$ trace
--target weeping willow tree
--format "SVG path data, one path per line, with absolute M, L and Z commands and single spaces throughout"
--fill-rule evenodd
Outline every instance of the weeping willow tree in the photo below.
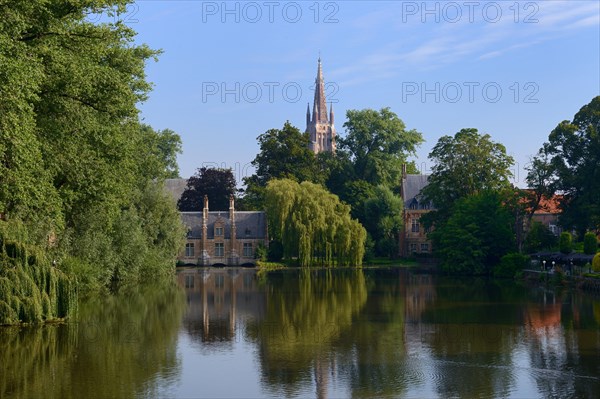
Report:
M 316 265 L 328 266 L 341 265 L 346 266 L 350 265 L 361 266 L 364 253 L 364 245 L 366 238 L 366 231 L 360 223 L 350 217 L 350 207 L 340 202 L 337 196 L 330 193 L 321 186 L 308 182 L 298 183 L 288 179 L 276 179 L 270 181 L 267 186 L 265 196 L 265 203 L 270 225 L 270 232 L 273 238 L 281 241 L 283 245 L 284 258 L 289 259 L 298 258 L 299 264 L 304 267 Z
M 77 303 L 76 282 L 74 278 L 53 266 L 46 252 L 35 246 L 23 244 L 23 229 L 19 224 L 0 221 L 0 325 L 23 323 L 32 323 L 65 318 L 75 313 Z

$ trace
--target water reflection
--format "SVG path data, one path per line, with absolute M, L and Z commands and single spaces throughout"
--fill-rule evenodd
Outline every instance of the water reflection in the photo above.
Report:
M 224 396 L 312 396 L 316 397 L 481 396 L 595 396 L 599 395 L 600 339 L 597 316 L 599 302 L 585 295 L 554 292 L 518 286 L 513 283 L 478 279 L 452 279 L 416 274 L 400 270 L 323 270 L 277 271 L 260 280 L 252 270 L 194 269 L 179 273 L 179 283 L 186 288 L 189 306 L 183 323 L 199 354 L 215 348 L 230 353 L 232 358 L 250 352 L 257 362 L 258 373 L 246 382 L 246 391 L 228 391 L 229 387 L 222 387 Z
M 514 282 L 477 279 L 453 279 L 414 273 L 402 269 L 328 270 L 283 270 L 259 276 L 251 269 L 217 269 L 191 268 L 178 271 L 179 290 L 174 287 L 147 289 L 82 303 L 79 322 L 33 328 L 0 328 L 0 364 L 5 365 L 0 377 L 0 397 L 319 397 L 600 397 L 600 299 L 576 292 L 517 286 Z
M 187 269 L 177 274 L 178 282 L 181 287 L 185 287 L 185 292 L 187 307 L 183 323 L 184 328 L 191 338 L 201 350 L 224 348 L 231 348 L 236 332 L 237 324 L 244 325 L 246 319 L 261 319 L 265 314 L 266 294 L 259 289 L 256 273 L 253 269 L 217 269 L 201 268 L 199 269 Z
M 183 312 L 184 305 L 181 292 L 175 285 L 160 287 L 151 287 L 122 294 L 83 302 L 80 306 L 80 314 L 77 322 L 24 328 L 0 328 L 0 363 L 4 368 L 0 376 L 0 398 L 11 398 L 121 398 L 139 395 L 152 397 L 157 387 L 151 382 L 157 378 L 170 379 L 179 373 L 176 352 L 177 331 Z

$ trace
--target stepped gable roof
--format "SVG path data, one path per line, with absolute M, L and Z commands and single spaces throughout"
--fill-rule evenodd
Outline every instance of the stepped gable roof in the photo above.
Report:
M 236 227 L 236 239 L 262 239 L 266 238 L 266 216 L 265 212 L 259 211 L 235 211 Z M 222 222 L 224 229 L 224 239 L 231 239 L 231 221 L 229 218 L 229 212 L 225 211 L 208 211 L 207 232 L 207 239 L 214 239 L 214 227 L 217 222 Z M 202 222 L 203 212 L 181 212 L 181 220 L 188 229 L 188 238 L 202 238 Z

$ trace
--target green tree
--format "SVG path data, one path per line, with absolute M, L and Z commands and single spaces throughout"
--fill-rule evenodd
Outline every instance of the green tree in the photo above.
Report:
M 512 228 L 514 219 L 503 203 L 503 198 L 499 193 L 491 191 L 483 191 L 476 194 L 457 200 L 451 210 L 449 219 L 444 223 L 437 225 L 429 236 L 432 240 L 436 255 L 441 261 L 441 267 L 445 272 L 453 274 L 489 274 L 491 270 L 500 260 L 502 256 L 514 249 L 515 240 Z
M 220 211 L 227 211 L 229 208 L 229 198 L 235 193 L 236 187 L 236 182 L 231 169 L 219 169 L 202 167 L 197 170 L 196 174 L 188 179 L 187 186 L 178 202 L 178 207 L 180 211 L 201 211 L 203 208 L 203 199 L 205 195 L 208 196 L 210 209 Z
M 261 209 L 263 205 L 264 190 L 268 182 L 272 179 L 289 179 L 299 182 L 308 181 L 322 184 L 324 180 L 320 174 L 315 155 L 309 148 L 309 139 L 308 134 L 302 133 L 287 120 L 282 129 L 271 129 L 257 137 L 260 151 L 251 163 L 256 169 L 255 174 L 243 179 L 246 186 L 244 198 L 245 205 L 251 208 Z
M 573 250 L 573 246 L 572 237 L 571 233 L 567 232 L 562 232 L 560 236 L 559 243 L 560 252 L 564 254 L 570 254 Z
M 390 189 L 384 186 L 379 186 L 375 188 L 374 196 L 365 201 L 364 206 L 365 227 L 367 231 L 376 242 L 375 250 L 377 255 L 382 256 L 395 257 L 398 253 L 398 249 L 399 235 L 402 228 L 403 218 L 402 214 L 403 208 L 403 200 L 398 196 L 394 195 Z
M 598 249 L 598 240 L 596 234 L 592 232 L 587 232 L 584 236 L 584 253 L 587 254 L 596 254 L 596 253 Z
M 117 19 L 126 12 L 127 0 L 27 1 L 18 0 L 0 7 L 0 166 L 0 213 L 4 219 L 23 221 L 28 232 L 26 239 L 51 252 L 68 273 L 75 274 L 90 287 L 107 286 L 113 281 L 138 281 L 146 269 L 145 264 L 169 259 L 153 272 L 172 273 L 172 262 L 181 242 L 179 232 L 180 223 L 173 202 L 162 197 L 162 179 L 175 172 L 179 138 L 171 131 L 155 132 L 139 122 L 137 104 L 146 99 L 151 87 L 145 76 L 145 64 L 160 53 L 144 45 L 134 43 L 136 33 L 123 22 L 93 23 L 89 21 L 89 13 L 108 14 Z M 155 214 L 166 216 L 164 230 L 146 230 Z M 123 266 L 123 259 L 131 260 L 130 264 Z
M 506 148 L 501 144 L 493 142 L 488 134 L 480 135 L 476 129 L 470 128 L 461 130 L 453 136 L 444 136 L 440 138 L 429 155 L 430 160 L 434 163 L 427 185 L 423 191 L 423 196 L 434 204 L 436 210 L 430 213 L 424 217 L 424 223 L 429 224 L 440 223 L 449 218 L 455 202 L 461 199 L 487 191 L 498 191 L 510 187 L 509 179 L 512 175 L 510 168 L 514 162 L 513 158 L 506 154 Z
M 556 246 L 558 242 L 556 237 L 546 226 L 539 222 L 533 222 L 530 227 L 524 242 L 524 248 L 525 252 L 530 253 L 546 249 L 549 250 Z
M 398 187 L 402 172 L 402 165 L 407 163 L 407 159 L 410 155 L 414 155 L 417 148 L 423 141 L 422 134 L 414 130 L 407 130 L 402 120 L 388 108 L 384 108 L 379 111 L 370 109 L 358 110 L 348 110 L 346 114 L 347 120 L 343 125 L 346 130 L 346 136 L 338 139 L 338 148 L 341 153 L 346 153 L 352 163 L 356 178 L 370 183 L 374 185 L 384 185 L 392 189 Z
M 269 219 L 270 233 L 272 238 L 281 241 L 285 259 L 292 259 L 297 257 L 300 266 L 310 266 L 317 264 L 326 266 L 341 265 L 361 266 L 363 257 L 366 232 L 360 223 L 350 217 L 350 210 L 349 206 L 340 202 L 337 196 L 330 193 L 321 186 L 308 182 L 298 183 L 288 179 L 274 179 L 268 183 L 265 193 L 265 201 L 267 214 Z
M 598 230 L 600 226 L 600 170 L 600 96 L 596 96 L 591 102 L 580 109 L 571 121 L 563 121 L 550 133 L 548 142 L 543 145 L 551 157 L 551 161 L 556 181 L 556 189 L 563 193 L 562 210 L 560 221 L 564 228 L 575 228 L 581 236 L 588 230 Z

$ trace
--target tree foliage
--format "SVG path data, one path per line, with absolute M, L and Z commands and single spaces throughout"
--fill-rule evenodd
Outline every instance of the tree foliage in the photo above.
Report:
M 451 209 L 450 216 L 446 222 L 438 225 L 429 235 L 433 242 L 436 255 L 440 259 L 442 269 L 446 272 L 454 274 L 488 274 L 493 266 L 497 264 L 502 256 L 514 249 L 514 235 L 512 229 L 514 219 L 503 203 L 503 198 L 499 193 L 491 191 L 484 191 L 477 194 L 457 200 Z
M 571 233 L 567 232 L 562 232 L 559 239 L 559 248 L 561 253 L 566 254 L 570 254 L 573 250 L 573 246 L 572 237 Z
M 584 253 L 587 254 L 596 254 L 596 253 L 598 249 L 598 240 L 596 235 L 592 232 L 587 232 L 584 236 Z
M 235 178 L 231 169 L 222 169 L 201 167 L 197 170 L 196 174 L 188 179 L 187 186 L 178 202 L 178 207 L 180 211 L 201 211 L 203 208 L 203 199 L 205 195 L 208 196 L 210 209 L 220 211 L 227 211 L 229 208 L 229 199 L 235 193 L 236 187 L 236 183 Z
M 470 128 L 461 130 L 453 136 L 444 136 L 439 139 L 429 156 L 434 165 L 426 187 L 422 193 L 425 198 L 433 203 L 436 211 L 430 213 L 424 220 L 428 224 L 441 222 L 450 217 L 449 213 L 455 202 L 461 199 L 487 191 L 497 191 L 510 187 L 509 179 L 512 175 L 510 169 L 514 162 L 512 157 L 506 154 L 506 150 L 503 145 L 492 141 L 490 134 L 480 135 L 476 129 Z
M 376 253 L 381 256 L 395 257 L 398 253 L 399 235 L 401 231 L 403 222 L 403 202 L 401 198 L 397 196 L 388 188 L 384 186 L 379 186 L 375 188 L 373 196 L 368 199 L 364 203 L 364 225 L 367 231 L 376 242 Z
M 288 179 L 299 182 L 308 181 L 322 184 L 323 180 L 319 172 L 314 153 L 309 148 L 309 138 L 307 133 L 301 133 L 300 130 L 286 121 L 282 129 L 271 129 L 258 136 L 260 151 L 251 163 L 256 168 L 255 175 L 243 178 L 246 186 L 244 199 L 245 205 L 252 208 L 261 209 L 263 205 L 264 188 L 271 179 Z
M 176 155 L 180 148 L 180 137 L 170 130 L 156 131 L 139 123 L 137 104 L 146 99 L 151 87 L 145 76 L 145 64 L 160 53 L 134 41 L 136 33 L 117 18 L 126 11 L 127 0 L 39 1 L 18 1 L 0 7 L 0 213 L 4 219 L 24 223 L 28 242 L 53 251 L 63 265 L 93 286 L 106 286 L 112 282 L 138 281 L 148 267 L 169 260 L 155 269 L 171 271 L 183 234 L 174 204 L 163 195 L 162 179 L 176 174 Z M 109 14 L 116 17 L 117 22 L 91 23 L 88 17 L 90 13 Z M 164 227 L 148 229 L 154 223 L 147 218 L 163 216 Z
M 402 172 L 402 165 L 407 163 L 408 156 L 414 155 L 418 146 L 424 141 L 421 134 L 415 130 L 407 130 L 402 120 L 388 108 L 384 108 L 378 111 L 370 109 L 358 110 L 348 110 L 346 114 L 347 120 L 343 125 L 346 130 L 346 136 L 339 139 L 338 144 L 339 151 L 348 155 L 351 161 L 356 178 L 370 183 L 374 185 L 384 185 L 390 188 L 398 187 Z
M 524 244 L 524 248 L 525 252 L 530 253 L 542 250 L 550 250 L 555 247 L 558 243 L 557 238 L 546 226 L 539 222 L 533 222 L 530 227 L 525 239 Z
M 269 224 L 271 237 L 282 242 L 283 248 L 283 254 L 286 259 L 298 258 L 299 264 L 304 267 L 312 266 L 318 264 L 326 266 L 341 265 L 361 266 L 362 262 L 366 232 L 360 223 L 350 218 L 350 210 L 349 206 L 340 202 L 338 197 L 328 192 L 321 186 L 308 182 L 299 183 L 288 179 L 275 179 L 268 182 L 265 194 L 265 201 Z
M 550 133 L 548 142 L 544 144 L 543 150 L 549 154 L 556 189 L 563 194 L 562 209 L 560 221 L 565 228 L 575 228 L 581 235 L 587 230 L 600 230 L 600 96 L 596 96 L 591 102 L 580 109 L 571 121 L 563 121 Z
M 597 273 L 600 272 L 600 253 L 597 253 L 594 257 L 592 261 L 592 270 Z

